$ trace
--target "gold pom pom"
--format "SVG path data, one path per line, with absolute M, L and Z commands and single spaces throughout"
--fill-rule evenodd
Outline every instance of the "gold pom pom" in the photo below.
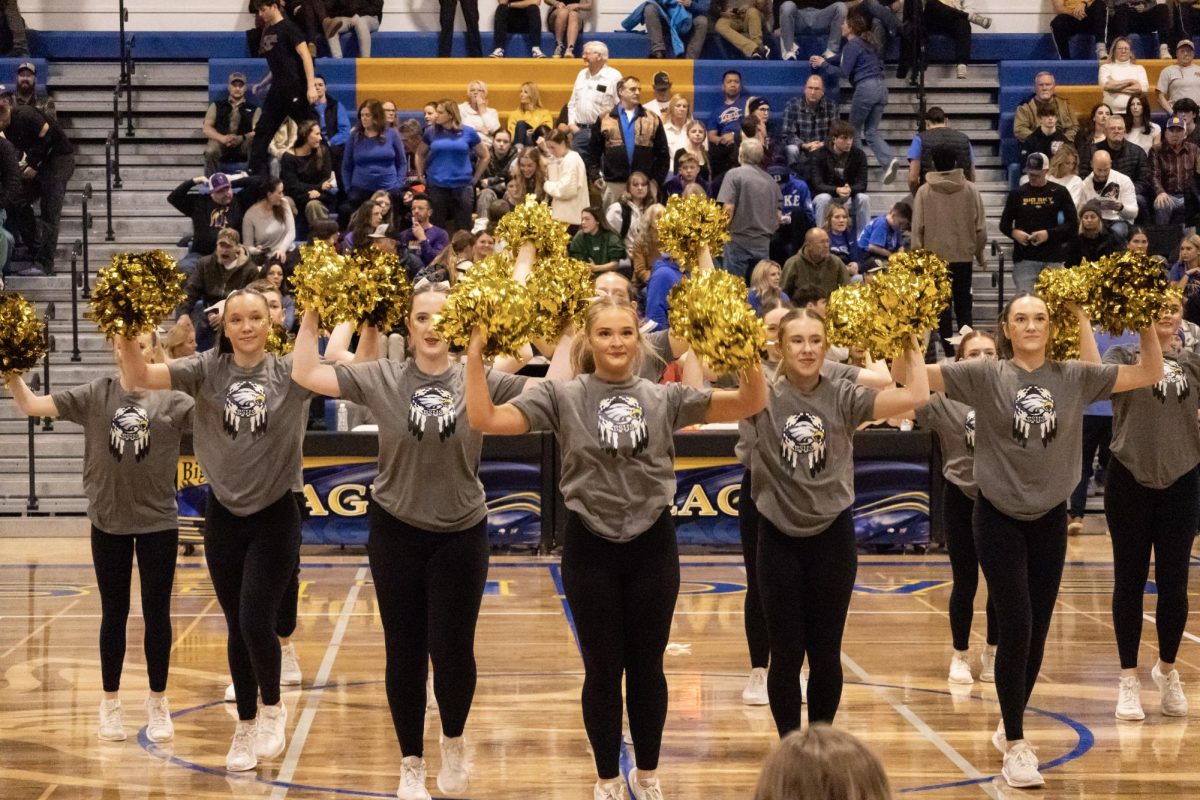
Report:
M 324 241 L 317 241 L 300 247 L 301 258 L 290 280 L 297 312 L 304 313 L 311 311 L 317 313 L 324 324 L 335 324 L 328 318 L 325 303 L 333 298 L 327 298 L 329 288 L 334 286 L 340 281 L 344 263 L 342 257 L 331 244 Z
M 38 316 L 32 305 L 19 293 L 2 293 L 0 297 L 0 374 L 5 377 L 20 374 L 34 368 L 46 353 L 45 324 Z
M 297 310 L 303 312 L 311 310 L 319 313 L 323 325 L 332 326 L 345 321 L 357 326 L 367 320 L 384 332 L 389 331 L 404 318 L 411 299 L 411 287 L 398 256 L 371 248 L 359 248 L 344 255 L 339 254 L 324 241 L 301 247 L 301 260 L 291 279 Z
M 722 206 L 714 200 L 696 195 L 685 197 L 679 195 L 670 197 L 659 221 L 658 232 L 662 249 L 672 257 L 684 273 L 696 268 L 700 251 L 706 244 L 712 256 L 717 257 L 730 237 L 728 232 L 729 218 Z
M 870 290 L 871 284 L 861 282 L 840 286 L 832 292 L 827 302 L 827 338 L 831 345 L 869 349 L 875 308 L 875 300 Z
M 292 352 L 294 348 L 294 343 L 291 339 L 286 329 L 281 325 L 272 325 L 265 344 L 265 352 L 280 356 L 284 356 Z
M 397 255 L 373 248 L 359 248 L 343 257 L 347 268 L 343 273 L 343 281 L 356 281 L 354 291 L 346 294 L 357 293 L 359 306 L 353 311 L 363 311 L 361 315 L 354 318 L 355 323 L 367 322 L 382 333 L 387 334 L 403 322 L 408 313 L 412 298 L 412 287 L 402 263 Z
M 759 364 L 766 341 L 765 326 L 747 302 L 747 287 L 744 280 L 723 270 L 708 270 L 686 277 L 670 291 L 668 298 L 668 317 L 671 334 L 690 343 L 694 352 L 706 362 L 712 370 L 721 374 L 755 367 Z
M 1093 264 L 1090 274 L 1091 288 L 1086 304 L 1090 316 L 1105 331 L 1114 335 L 1127 331 L 1138 331 L 1150 326 L 1163 315 L 1168 305 L 1170 284 L 1162 265 L 1153 257 L 1146 254 L 1125 251 L 1104 257 Z
M 516 356 L 531 337 L 533 326 L 533 304 L 528 289 L 512 277 L 512 260 L 506 249 L 505 253 L 496 254 L 473 266 L 467 274 L 457 282 L 448 295 L 443 311 L 435 318 L 435 331 L 453 345 L 466 348 L 473 328 L 479 326 L 486 331 L 484 355 L 489 358 L 505 355 Z
M 559 254 L 538 261 L 527 282 L 527 287 L 534 311 L 534 336 L 552 340 L 559 336 L 568 324 L 573 322 L 577 330 L 582 330 L 586 313 L 594 295 L 592 276 L 590 264 Z
M 91 313 L 99 328 L 110 338 L 118 336 L 131 338 L 152 330 L 164 319 L 168 317 L 185 298 L 183 287 L 186 277 L 178 268 L 174 259 L 162 250 L 114 254 L 110 265 L 100 270 L 92 292 Z
M 538 258 L 542 258 L 557 255 L 564 251 L 570 240 L 565 223 L 553 218 L 550 206 L 546 203 L 538 201 L 535 195 L 527 195 L 523 203 L 501 218 L 495 229 L 495 239 L 508 243 L 506 247 L 516 253 L 525 241 L 533 244 Z
M 1046 357 L 1055 360 L 1077 359 L 1080 354 L 1080 338 L 1077 318 L 1069 308 L 1069 304 L 1083 305 L 1092 290 L 1094 267 L 1086 262 L 1078 266 L 1069 268 L 1042 270 L 1035 285 L 1035 292 L 1046 304 L 1051 320 L 1053 335 L 1047 346 Z

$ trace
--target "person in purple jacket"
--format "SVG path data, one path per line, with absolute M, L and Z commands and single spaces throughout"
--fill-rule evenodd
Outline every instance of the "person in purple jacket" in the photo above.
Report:
M 449 242 L 449 235 L 446 230 L 431 224 L 432 206 L 429 196 L 422 193 L 414 194 L 411 206 L 412 227 L 401 232 L 400 237 L 401 245 L 418 257 L 426 267 L 445 249 Z

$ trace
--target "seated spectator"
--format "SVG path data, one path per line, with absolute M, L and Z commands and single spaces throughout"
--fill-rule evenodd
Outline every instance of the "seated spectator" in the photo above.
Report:
M 1035 76 L 1035 91 L 1033 97 L 1017 107 L 1014 122 L 1014 137 L 1019 141 L 1028 138 L 1038 126 L 1036 115 L 1036 102 L 1052 103 L 1057 110 L 1058 123 L 1068 141 L 1075 141 L 1079 125 L 1068 101 L 1056 94 L 1056 82 L 1052 73 L 1044 71 Z
M 295 229 L 294 218 L 286 199 L 283 182 L 277 178 L 267 181 L 265 196 L 245 211 L 242 223 L 242 241 L 250 255 L 260 264 L 275 262 L 283 263 L 287 260 L 295 240 Z
M 626 189 L 617 201 L 608 205 L 605 217 L 609 227 L 619 234 L 628 252 L 640 232 L 645 212 L 657 202 L 657 192 L 645 173 L 633 172 L 629 177 Z
M 807 182 L 790 170 L 779 180 L 782 202 L 780 209 L 780 226 L 772 238 L 770 252 L 774 261 L 785 261 L 802 246 L 804 235 L 815 223 L 811 193 Z
M 356 248 L 369 246 L 368 236 L 382 224 L 392 224 L 393 218 L 391 211 L 390 198 L 386 192 L 378 192 L 363 203 L 351 215 L 347 228 L 347 232 L 342 241 L 342 252 L 350 252 Z
M 1130 178 L 1133 183 L 1138 197 L 1139 218 L 1149 214 L 1152 189 L 1150 164 L 1146 153 L 1138 146 L 1125 141 L 1125 123 L 1123 117 L 1114 115 L 1108 119 L 1106 141 L 1097 145 L 1096 150 L 1104 150 L 1110 154 L 1113 169 Z
M 652 81 L 652 86 L 654 93 L 654 97 L 643 104 L 647 111 L 653 113 L 665 122 L 668 115 L 670 102 L 672 97 L 672 82 L 668 72 L 660 71 L 654 74 Z
M 448 100 L 438 101 L 433 125 L 425 131 L 422 148 L 418 153 L 418 164 L 433 211 L 433 221 L 449 231 L 471 228 L 471 216 L 474 206 L 474 186 L 487 168 L 490 158 L 490 152 L 474 128 L 463 124 L 459 117 L 460 107 Z M 472 153 L 476 158 L 472 168 Z M 498 122 L 493 130 L 500 128 Z
M 622 262 L 627 260 L 627 254 L 621 238 L 605 224 L 599 207 L 591 206 L 582 210 L 579 231 L 572 237 L 569 247 L 569 255 L 573 258 L 592 264 L 593 273 L 618 270 Z
M 1136 220 L 1138 213 L 1137 197 L 1134 185 L 1130 178 L 1113 169 L 1110 153 L 1100 150 L 1093 155 L 1091 174 L 1084 178 L 1078 192 L 1073 197 L 1080 212 L 1085 204 L 1095 202 L 1106 226 L 1116 237 L 1121 244 L 1126 240 L 1130 226 Z
M 713 161 L 711 181 L 718 183 L 726 171 L 736 166 L 737 156 L 737 138 L 745 112 L 747 98 L 743 95 L 741 74 L 736 70 L 726 70 L 723 76 L 722 83 L 723 98 L 720 105 L 713 109 L 707 123 L 708 149 Z
M 672 165 L 661 121 L 657 116 L 647 113 L 640 103 L 641 85 L 636 77 L 626 76 L 617 83 L 619 104 L 599 119 L 589 143 L 589 163 L 597 165 L 603 182 L 603 204 L 611 204 L 625 192 L 627 182 L 637 173 L 642 173 L 653 181 L 655 187 L 661 187 Z
M 192 220 L 192 235 L 188 253 L 176 263 L 187 274 L 193 273 L 200 258 L 212 254 L 216 246 L 218 232 L 227 228 L 237 231 L 242 227 L 243 209 L 229 177 L 223 173 L 216 173 L 209 177 L 199 176 L 183 181 L 167 197 L 169 204 Z
M 424 278 L 433 282 L 445 281 L 454 284 L 472 268 L 471 254 L 473 245 L 476 235 L 465 231 L 458 231 L 451 238 L 450 242 L 421 275 L 419 279 Z
M 770 166 L 776 163 L 773 141 L 769 134 L 770 106 L 769 102 L 766 98 L 754 97 L 747 102 L 747 114 L 742 123 L 742 138 L 748 137 L 757 138 L 763 146 L 764 152 L 764 166 Z
M 1092 262 L 1102 257 L 1122 251 L 1122 243 L 1106 229 L 1101 214 L 1101 208 L 1099 200 L 1091 199 L 1079 207 L 1079 224 L 1077 237 L 1070 240 L 1067 255 L 1064 261 L 1065 266 L 1072 267 L 1085 262 Z
M 470 58 L 479 58 L 483 56 L 479 24 L 478 3 L 474 0 L 439 0 L 439 17 L 438 58 L 449 58 L 452 54 L 452 49 L 457 6 L 461 4 L 463 17 L 466 28 L 466 55 Z
M 1107 126 L 1108 120 L 1112 115 L 1111 109 L 1103 102 L 1093 107 L 1086 121 L 1081 124 L 1075 137 L 1074 145 L 1080 161 L 1081 169 L 1090 164 L 1091 156 L 1097 146 L 1107 138 Z
M 685 143 L 683 147 L 675 151 L 672 157 L 673 170 L 677 172 L 679 168 L 679 162 L 684 154 L 690 155 L 696 159 L 700 166 L 699 178 L 703 180 L 712 188 L 714 179 L 714 174 L 707 147 L 707 131 L 704 123 L 697 120 L 693 120 L 687 124 Z
M 1200 236 L 1194 234 L 1184 238 L 1179 247 L 1179 260 L 1168 269 L 1168 278 L 1175 288 L 1183 292 L 1184 298 L 1184 318 L 1191 323 L 1200 324 Z
M 655 2 L 646 2 L 639 5 L 621 23 L 623 30 L 631 31 L 639 25 L 644 25 L 649 41 L 649 57 L 653 59 L 672 58 L 698 59 L 709 27 L 709 0 L 692 0 L 688 5 L 676 4 L 669 10 Z
M 991 17 L 966 11 L 954 0 L 929 0 L 923 4 L 923 20 L 927 32 L 948 36 L 952 39 L 954 47 L 954 60 L 957 79 L 964 79 L 968 78 L 968 63 L 970 62 L 972 37 L 971 26 L 976 25 L 986 30 L 992 25 Z
M 552 112 L 543 106 L 538 87 L 534 82 L 525 82 L 520 87 L 518 108 L 508 114 L 507 130 L 514 145 L 525 147 L 532 144 L 531 133 L 539 127 L 554 128 L 554 117 Z
M 1076 233 L 1078 223 L 1076 209 L 1070 194 L 1065 187 L 1048 181 L 1049 161 L 1043 153 L 1032 153 L 1027 160 L 1024 169 L 1030 180 L 1009 193 L 1000 221 L 1000 231 L 1013 240 L 1013 277 L 1018 291 L 1032 291 L 1038 277 L 1043 269 L 1062 263 L 1068 239 Z
M 1058 128 L 1056 110 L 1051 104 L 1043 103 L 1038 105 L 1037 114 L 1039 126 L 1030 136 L 1020 142 L 1020 156 L 1023 161 L 1033 152 L 1040 152 L 1051 158 L 1066 141 L 1065 134 Z
M 163 339 L 162 346 L 168 362 L 188 357 L 198 352 L 196 334 L 194 326 L 175 324 L 167 333 Z
M 1196 124 L 1196 120 L 1200 113 L 1200 106 L 1190 98 L 1183 97 L 1174 104 L 1175 110 L 1174 116 L 1180 116 L 1186 127 L 1186 140 L 1196 144 L 1200 147 L 1200 128 Z
M 823 147 L 829 135 L 830 126 L 837 117 L 835 105 L 826 95 L 824 81 L 820 74 L 813 73 L 806 80 L 802 96 L 790 99 L 785 107 L 782 137 L 785 147 L 787 164 L 802 178 L 811 181 L 811 163 L 815 153 Z
M 248 161 L 251 143 L 260 112 L 258 108 L 245 99 L 245 77 L 243 73 L 235 72 L 229 75 L 227 98 L 210 103 L 202 127 L 207 140 L 204 153 L 206 176 L 219 172 L 223 164 Z
M 337 189 L 332 156 L 322 140 L 322 130 L 315 120 L 309 120 L 300 125 L 295 145 L 290 153 L 284 155 L 281 162 L 281 177 L 287 197 L 292 201 L 293 213 L 302 213 L 307 221 L 329 218 L 331 209 L 335 208 Z
M 346 194 L 346 208 L 355 209 L 377 191 L 385 191 L 395 199 L 404 189 L 408 166 L 408 161 L 404 146 L 397 131 L 387 127 L 381 104 L 378 100 L 368 100 L 359 107 L 358 117 L 359 123 L 352 132 L 341 162 L 341 186 Z
M 351 124 L 345 108 L 337 99 L 327 95 L 327 87 L 325 79 L 318 74 L 313 81 L 317 94 L 317 98 L 312 105 L 313 110 L 331 154 L 334 165 L 340 165 L 344 152 L 344 148 L 351 136 Z M 385 116 L 385 127 L 394 127 L 395 107 L 391 102 L 383 104 Z M 392 110 L 389 116 L 388 107 Z
M 1136 62 L 1130 41 L 1124 37 L 1119 37 L 1113 40 L 1112 47 L 1106 62 L 1100 65 L 1098 83 L 1104 94 L 1103 100 L 1115 114 L 1123 114 L 1128 103 L 1129 97 L 1135 94 L 1147 92 L 1149 88 L 1147 73 L 1144 67 Z
M 715 29 L 718 35 L 727 41 L 745 57 L 759 59 L 769 58 L 770 48 L 763 44 L 764 30 L 764 20 L 761 12 L 754 0 L 713 0 L 713 12 L 716 17 Z
M 1178 113 L 1174 104 L 1185 97 L 1194 103 L 1200 103 L 1200 67 L 1194 64 L 1194 45 L 1190 38 L 1184 38 L 1176 44 L 1175 64 L 1168 66 L 1161 71 L 1155 88 L 1160 106 L 1169 114 Z M 1194 6 L 1186 6 L 1180 5 L 1181 9 L 1188 8 L 1190 13 L 1195 13 Z
M 1162 144 L 1151 152 L 1150 166 L 1155 222 L 1160 225 L 1169 224 L 1179 211 L 1184 218 L 1189 218 L 1196 212 L 1196 190 L 1195 177 L 1200 161 L 1200 147 L 1186 139 L 1185 123 L 1179 115 L 1174 115 L 1167 120 Z
M 534 195 L 538 201 L 545 202 L 549 199 L 544 187 L 547 180 L 547 166 L 538 148 L 525 148 L 516 159 L 515 167 L 505 189 L 504 199 L 509 205 L 514 207 L 524 202 L 527 196 Z
M 1082 184 L 1082 179 L 1079 174 L 1080 170 L 1080 158 L 1075 148 L 1068 144 L 1063 144 L 1050 159 L 1050 170 L 1048 176 L 1048 180 L 1063 186 L 1067 188 L 1073 198 L 1077 196 L 1077 192 Z M 1028 181 L 1028 175 L 1022 175 L 1020 182 L 1024 183 Z
M 673 94 L 668 101 L 664 113 L 659 115 L 662 121 L 663 129 L 667 139 L 668 150 L 673 160 L 679 151 L 687 147 L 688 128 L 693 121 L 691 114 L 691 104 L 687 98 L 679 94 Z M 701 137 L 705 146 L 707 143 L 707 135 Z
M 494 21 L 494 38 L 495 48 L 491 54 L 491 58 L 504 58 L 510 32 L 525 33 L 529 39 L 532 58 L 546 58 L 540 47 L 541 32 L 540 0 L 498 0 Z
M 1069 44 L 1071 37 L 1082 34 L 1090 35 L 1094 43 L 1094 49 L 1097 59 L 1102 60 L 1107 59 L 1106 34 L 1109 14 L 1108 3 L 1103 0 L 1051 0 L 1055 16 L 1051 19 L 1050 27 L 1058 55 L 1061 60 L 1071 59 Z
M 1148 96 L 1144 91 L 1130 97 L 1124 116 L 1127 130 L 1126 139 L 1142 148 L 1148 155 L 1154 147 L 1159 146 L 1161 139 L 1161 128 L 1157 123 L 1153 122 L 1150 115 L 1151 109 Z
M 862 231 L 870 221 L 870 200 L 867 191 L 867 160 L 865 152 L 854 143 L 854 128 L 848 123 L 837 119 L 830 126 L 829 140 L 813 156 L 810 188 L 814 194 L 813 206 L 816 220 L 825 218 L 829 204 L 834 201 L 847 206 L 855 222 L 855 230 Z
M 309 224 L 308 239 L 308 243 L 324 242 L 336 248 L 340 247 L 341 230 L 333 219 L 325 219 L 323 220 L 316 220 Z
M 269 166 L 269 175 L 274 178 L 279 177 L 280 173 L 282 157 L 290 151 L 298 137 L 299 127 L 296 121 L 286 117 L 281 123 L 271 140 L 268 149 L 270 159 Z
M 344 33 L 354 32 L 357 36 L 359 58 L 371 58 L 371 34 L 379 30 L 383 9 L 383 0 L 328 0 L 329 15 L 323 22 L 324 31 L 332 58 L 339 59 L 343 57 L 341 38 Z
M 933 170 L 932 153 L 938 146 L 947 146 L 953 149 L 956 155 L 956 166 L 963 170 L 965 180 L 974 182 L 975 178 L 974 166 L 975 158 L 973 147 L 969 138 L 966 134 L 950 127 L 949 120 L 942 108 L 934 106 L 927 109 L 925 116 L 926 128 L 914 136 L 907 155 L 909 162 L 909 174 L 908 181 L 910 192 L 915 193 L 924 182 L 926 174 Z
M 395 128 L 399 129 L 400 125 L 400 121 L 397 116 L 397 110 L 394 102 L 390 100 L 386 100 L 382 102 L 382 107 L 384 111 L 386 126 L 390 128 Z
M 500 129 L 494 135 L 490 149 L 491 156 L 486 169 L 479 179 L 479 192 L 476 198 L 476 216 L 486 218 L 488 204 L 500 197 L 505 197 L 508 184 L 517 163 L 517 151 L 513 146 L 512 137 L 506 129 Z
M 706 196 L 710 196 L 710 191 L 707 182 L 700 178 L 700 165 L 698 159 L 693 155 L 686 152 L 679 156 L 675 166 L 676 172 L 675 176 L 666 182 L 663 187 L 664 201 L 672 196 L 682 195 L 687 186 L 698 185 Z
M 303 37 L 311 58 L 315 60 L 317 53 L 317 48 L 316 44 L 323 31 L 323 24 L 329 16 L 323 0 L 286 0 L 279 3 L 282 14 L 295 23 L 303 33 Z
M 768 758 L 761 771 L 753 800 L 891 800 L 892 792 L 886 773 L 880 761 L 870 750 L 851 734 L 825 724 L 816 724 L 803 731 L 795 731 L 786 736 Z
M 844 206 L 837 203 L 831 203 L 828 207 L 828 212 L 822 226 L 829 238 L 830 252 L 845 263 L 852 277 L 860 275 L 860 266 L 865 263 L 864 255 L 858 244 L 858 237 L 850 227 L 851 216 Z
M 769 309 L 782 302 L 790 302 L 789 296 L 781 290 L 781 281 L 782 271 L 779 264 L 772 260 L 765 259 L 758 262 L 750 273 L 748 299 L 750 305 L 758 316 L 763 316 L 764 308 Z
M 482 231 L 475 234 L 471 254 L 472 263 L 479 263 L 494 253 L 496 242 L 492 231 Z
M 730 219 L 728 229 L 730 237 L 721 256 L 721 268 L 744 279 L 756 261 L 770 257 L 770 242 L 780 225 L 782 194 L 774 179 L 763 167 L 763 148 L 756 139 L 744 139 L 739 147 L 739 166 L 729 171 L 719 189 L 717 199 Z
M 19 8 L 18 0 L 5 0 L 3 7 L 3 12 L 0 16 L 0 42 L 5 42 L 5 48 L 0 54 L 9 57 L 28 57 L 30 53 L 28 45 L 27 29 Z
M 633 283 L 640 289 L 647 286 L 654 265 L 663 253 L 658 231 L 659 221 L 666 208 L 660 204 L 656 204 L 647 209 L 641 230 L 631 247 L 627 249 L 628 261 L 622 263 L 620 272 L 628 277 L 631 267 Z
M 1170 12 L 1166 3 L 1155 1 L 1119 3 L 1113 5 L 1109 20 L 1109 34 L 1111 39 L 1127 37 L 1129 33 L 1156 34 L 1159 43 L 1158 57 L 1162 59 L 1171 59 L 1169 46 L 1171 27 Z
M 573 226 L 581 225 L 581 212 L 588 207 L 589 193 L 586 167 L 581 156 L 570 148 L 571 134 L 560 129 L 546 136 L 546 145 L 553 157 L 547 161 L 546 173 L 547 177 L 543 187 L 546 193 L 551 199 L 551 210 L 553 218 Z
M 37 76 L 36 65 L 31 62 L 24 62 L 17 67 L 14 97 L 14 105 L 19 106 L 27 105 L 35 108 L 50 120 L 57 120 L 55 100 L 45 93 L 37 91 Z
M 823 55 L 826 59 L 836 55 L 841 51 L 842 25 L 847 15 L 847 4 L 836 0 L 787 0 L 779 6 L 778 17 L 783 61 L 798 60 L 799 46 L 796 40 L 798 34 L 810 33 L 826 36 L 827 45 Z
M 272 286 L 275 291 L 280 295 L 283 314 L 283 319 L 281 323 L 286 330 L 293 331 L 296 323 L 296 311 L 294 298 L 291 294 L 284 273 L 283 265 L 276 262 L 268 265 L 261 273 L 263 279 Z
M 175 312 L 177 325 L 194 329 L 198 351 L 210 350 L 214 343 L 214 331 L 211 318 L 203 311 L 223 300 L 229 292 L 246 287 L 258 277 L 258 266 L 251 261 L 249 254 L 241 244 L 240 236 L 235 229 L 226 227 L 219 230 L 214 236 L 214 251 L 198 259 L 184 287 L 185 297 Z
M 420 122 L 415 119 L 407 119 L 400 123 L 396 128 L 400 136 L 406 154 L 407 166 L 406 175 L 415 178 L 418 174 L 416 166 L 416 155 L 420 150 L 424 130 Z
M 490 146 L 492 135 L 501 128 L 498 112 L 488 105 L 488 87 L 482 80 L 472 80 L 467 87 L 467 100 L 457 105 L 460 126 L 472 128 L 478 135 L 480 141 Z M 437 108 L 435 103 L 434 120 L 432 124 L 436 124 Z
M 834 289 L 851 283 L 851 274 L 841 259 L 831 253 L 828 234 L 821 228 L 812 228 L 806 234 L 804 244 L 799 251 L 785 262 L 781 281 L 781 291 L 794 297 L 799 286 L 813 286 L 819 289 L 823 298 L 827 299 Z
M 683 279 L 683 274 L 678 265 L 669 255 L 662 254 L 654 264 L 650 277 L 646 285 L 645 319 L 655 323 L 655 330 L 664 331 L 669 329 L 668 315 L 669 309 L 668 297 L 671 289 Z
M 858 245 L 869 257 L 884 263 L 893 253 L 904 251 L 906 235 L 910 229 L 912 214 L 911 205 L 902 201 L 894 204 L 890 210 L 871 221 L 867 227 L 860 232 Z
M 547 17 L 547 27 L 554 31 L 556 45 L 553 57 L 571 59 L 575 57 L 575 51 L 585 18 L 593 10 L 593 0 L 547 0 L 550 7 Z
M 412 227 L 401 232 L 399 241 L 409 251 L 418 256 L 422 264 L 429 265 L 450 241 L 447 231 L 432 223 L 432 201 L 427 195 L 419 194 L 414 196 L 412 203 Z

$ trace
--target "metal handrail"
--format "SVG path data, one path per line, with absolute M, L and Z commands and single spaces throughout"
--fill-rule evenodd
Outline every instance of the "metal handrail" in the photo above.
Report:
M 129 18 L 129 10 L 125 5 L 124 0 L 120 0 L 119 5 L 120 64 L 119 86 L 124 88 L 126 95 L 126 104 L 127 114 L 126 123 L 128 136 L 134 136 L 132 108 L 132 79 L 135 69 L 133 58 L 133 47 L 134 37 L 126 35 L 125 25 Z
M 115 234 L 113 226 L 113 172 L 112 151 L 115 137 L 113 133 L 109 132 L 105 145 L 105 182 L 106 216 L 107 223 L 105 241 L 115 241 Z
M 50 332 L 49 324 L 45 328 L 45 354 L 42 361 L 44 390 L 46 395 L 51 394 L 50 361 L 50 354 L 56 350 L 56 339 Z M 56 306 L 54 302 L 47 303 L 44 319 L 47 323 L 56 319 Z M 42 419 L 42 431 L 53 431 L 53 418 L 48 416 Z
M 1005 303 L 1005 253 L 998 240 L 994 239 L 990 241 L 990 247 L 992 256 L 997 258 L 997 271 L 993 275 L 993 285 L 997 287 L 998 292 L 997 297 L 997 314 L 999 315 L 1003 310 Z
M 77 239 L 72 246 L 71 255 L 71 290 L 70 294 L 71 302 L 72 352 L 70 360 L 74 362 L 81 362 L 81 352 L 79 344 L 78 305 L 78 297 L 77 290 L 81 287 L 78 271 L 78 265 L 83 243 Z
M 82 229 L 83 295 L 86 298 L 90 297 L 90 289 L 88 285 L 88 277 L 90 270 L 89 245 L 90 241 L 90 233 L 93 223 L 93 218 L 89 211 L 89 202 L 93 196 L 92 184 L 88 182 L 84 186 L 82 194 L 82 216 L 81 225 Z
M 121 86 L 119 81 L 114 89 L 112 98 L 113 114 L 113 128 L 111 132 L 113 169 L 113 187 L 118 189 L 122 188 L 122 182 L 120 174 L 120 149 L 119 145 L 120 133 L 120 106 L 119 106 Z

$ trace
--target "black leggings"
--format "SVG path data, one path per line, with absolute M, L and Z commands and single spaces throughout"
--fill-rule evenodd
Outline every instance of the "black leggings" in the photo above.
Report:
M 995 666 L 995 679 L 1007 740 L 1023 739 L 1023 714 L 1039 674 L 1046 640 L 1061 580 L 1066 551 L 1066 506 L 1063 502 L 1036 520 L 1024 521 L 1010 517 L 994 507 L 981 492 L 976 501 L 974 511 L 975 547 L 996 613 L 999 635 Z
M 766 618 L 763 608 L 758 576 L 758 564 L 759 514 L 751 494 L 751 470 L 746 468 L 743 475 L 739 496 L 738 507 L 740 538 L 746 574 L 746 592 L 744 600 L 744 624 L 752 668 L 767 668 L 769 664 L 770 650 Z
M 204 537 L 205 555 L 214 588 L 228 627 L 227 651 L 230 670 L 236 694 L 239 720 L 252 721 L 257 715 L 256 688 L 265 705 L 276 705 L 280 698 L 279 684 L 281 655 L 276 630 L 277 616 L 290 579 L 294 574 L 300 546 L 300 517 L 295 501 L 289 491 L 267 507 L 247 516 L 237 516 L 224 507 L 211 493 L 207 504 Z
M 91 529 L 91 549 L 102 608 L 102 616 L 99 636 L 103 691 L 111 693 L 119 691 L 126 646 L 126 630 L 129 611 L 133 559 L 136 552 L 140 584 L 144 635 L 143 644 L 151 692 L 164 692 L 167 684 L 172 636 L 170 606 L 178 544 L 178 531 L 173 529 L 143 534 L 119 535 L 106 533 L 93 525 Z
M 949 603 L 949 614 L 954 649 L 961 652 L 969 650 L 969 640 L 973 619 L 975 597 L 978 586 L 979 561 L 976 554 L 973 531 L 973 517 L 974 501 L 952 482 L 944 480 L 943 499 L 943 516 L 946 532 L 947 548 L 953 576 L 953 583 Z M 997 643 L 997 632 L 994 605 L 990 593 L 986 605 L 986 641 L 990 646 Z
M 279 638 L 290 638 L 294 633 L 297 626 L 297 620 L 300 568 L 300 562 L 299 549 L 297 553 L 294 571 L 287 587 L 277 615 L 275 631 Z M 304 521 L 310 516 L 304 493 L 294 491 L 293 495 L 298 507 L 302 527 Z
M 942 34 L 950 37 L 953 41 L 955 54 L 955 64 L 965 64 L 970 61 L 971 45 L 971 25 L 969 16 L 966 12 L 949 6 L 937 0 L 930 0 L 924 4 L 924 21 L 929 32 Z
M 1111 535 L 1114 562 L 1113 619 L 1121 665 L 1124 670 L 1137 667 L 1143 617 L 1143 602 L 1152 548 L 1154 555 L 1157 594 L 1156 621 L 1160 658 L 1167 664 L 1175 661 L 1189 613 L 1188 580 L 1191 547 L 1200 520 L 1200 478 L 1194 468 L 1167 488 L 1159 490 L 1142 486 L 1115 456 L 1110 461 L 1105 497 L 1105 513 Z
M 969 262 L 953 262 L 949 264 L 951 283 L 952 301 L 939 317 L 939 337 L 947 353 L 952 356 L 956 350 L 949 340 L 954 334 L 956 322 L 959 329 L 963 326 L 971 326 L 973 322 L 973 299 L 971 291 L 973 264 Z M 931 0 L 931 4 L 942 5 L 938 0 Z
M 482 48 L 479 24 L 479 15 L 478 0 L 439 0 L 439 19 L 440 29 L 438 39 L 438 56 L 444 58 L 451 56 L 457 5 L 461 5 L 466 29 L 466 43 L 467 57 L 476 58 L 482 57 Z
M 770 642 L 770 668 L 768 678 L 768 698 L 780 737 L 801 727 L 801 702 L 800 673 L 806 654 L 809 662 L 808 723 L 832 723 L 841 700 L 843 677 L 840 655 L 842 639 L 857 571 L 857 550 L 851 509 L 846 509 L 821 534 L 797 538 L 783 533 L 766 516 L 760 516 L 759 545 L 759 572 Z
M 668 702 L 667 681 L 662 667 L 680 584 L 678 549 L 670 509 L 665 509 L 652 526 L 630 542 L 616 543 L 591 532 L 578 514 L 569 511 L 565 529 L 562 572 L 565 593 L 574 622 L 585 669 L 582 697 L 583 718 L 600 779 L 609 780 L 620 776 L 619 757 L 622 735 L 622 673 L 626 678 L 628 719 L 639 771 L 657 769 Z
M 409 526 L 372 503 L 367 549 L 384 633 L 386 656 L 386 690 L 393 723 L 403 756 L 423 757 L 423 738 L 426 709 L 426 682 L 429 659 L 433 660 L 435 693 L 444 737 L 462 736 L 475 692 L 477 676 L 474 648 L 474 637 L 488 571 L 489 553 L 486 518 L 467 530 L 452 533 L 432 532 Z

